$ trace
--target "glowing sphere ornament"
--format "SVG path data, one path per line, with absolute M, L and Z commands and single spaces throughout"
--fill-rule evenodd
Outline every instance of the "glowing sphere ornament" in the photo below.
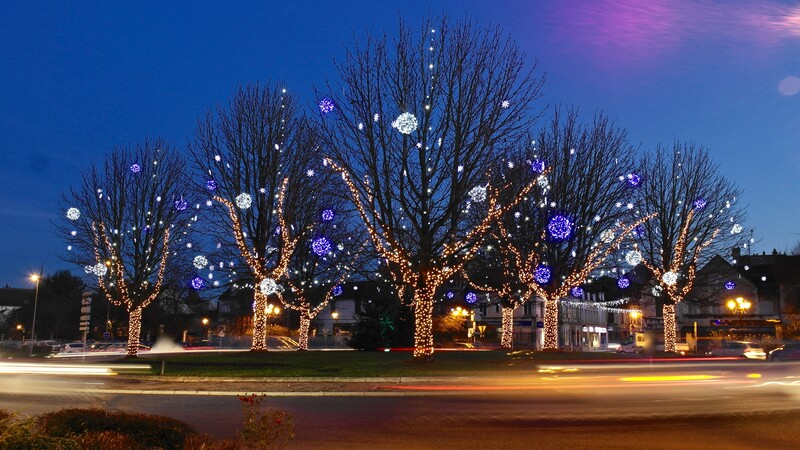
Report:
M 203 279 L 199 277 L 194 277 L 190 282 L 190 286 L 195 290 L 201 290 L 205 287 L 205 283 Z
M 212 192 L 216 190 L 218 186 L 215 180 L 211 179 L 206 182 L 206 189 L 211 192 Z
M 468 194 L 472 202 L 476 203 L 480 203 L 486 200 L 487 192 L 487 187 L 479 186 L 470 190 Z
M 566 215 L 558 214 L 550 218 L 547 228 L 547 230 L 551 240 L 558 242 L 562 242 L 567 240 L 572 236 L 573 230 L 573 223 Z
M 269 296 L 274 294 L 282 290 L 275 280 L 271 278 L 266 278 L 259 283 L 259 289 L 264 296 Z
M 101 277 L 106 275 L 108 271 L 108 270 L 107 266 L 102 263 L 99 263 L 92 267 L 92 271 L 96 276 Z
M 138 164 L 135 163 L 130 166 L 131 173 L 137 174 L 141 172 L 141 166 Z
M 731 229 L 731 234 L 733 234 L 733 235 L 741 233 L 743 231 L 743 227 L 740 224 L 736 223 L 738 224 L 734 224 Z
M 235 198 L 235 202 L 237 206 L 241 209 L 249 209 L 252 204 L 252 198 L 249 194 L 245 193 L 241 193 Z
M 337 285 L 332 288 L 332 295 L 335 296 L 339 296 L 343 294 L 343 286 L 339 285 Z
M 646 234 L 645 228 L 640 225 L 635 227 L 631 233 L 635 238 L 643 238 Z
M 312 240 L 311 246 L 313 253 L 319 256 L 323 256 L 330 252 L 332 247 L 331 243 L 326 237 L 322 236 Z
M 653 287 L 651 291 L 653 296 L 655 296 L 657 297 L 661 295 L 663 291 L 663 289 L 661 286 L 657 285 Z
M 705 199 L 703 198 L 699 198 L 694 201 L 693 205 L 695 209 L 702 209 L 706 207 L 707 203 Z
M 536 159 L 531 162 L 531 168 L 534 173 L 543 173 L 545 170 L 546 165 L 544 161 L 542 160 Z
M 333 100 L 327 97 L 323 97 L 318 103 L 318 106 L 322 114 L 327 114 L 333 111 L 336 107 L 336 106 Z
M 194 267 L 200 270 L 205 268 L 208 264 L 209 262 L 207 258 L 202 255 L 198 255 L 194 257 L 193 262 Z
M 736 286 L 734 282 L 732 281 L 727 281 L 724 286 L 726 290 L 733 290 Z
M 639 251 L 635 250 L 631 250 L 626 254 L 625 259 L 628 264 L 632 266 L 636 266 L 636 265 L 640 264 L 643 258 L 641 253 Z
M 418 121 L 414 115 L 408 112 L 400 114 L 394 122 L 392 122 L 392 127 L 396 128 L 400 133 L 406 135 L 410 134 L 416 130 L 418 125 Z
M 630 280 L 627 278 L 622 277 L 624 278 L 619 278 L 617 281 L 617 286 L 621 289 L 625 289 L 629 287 L 630 285 Z
M 474 292 L 468 292 L 465 296 L 465 301 L 470 304 L 474 304 L 478 301 L 478 297 L 476 293 Z
M 678 275 L 674 272 L 668 271 L 662 276 L 662 281 L 668 286 L 672 286 L 676 284 L 678 279 Z
M 582 298 L 584 293 L 584 292 L 583 288 L 577 286 L 570 289 L 570 293 L 572 297 L 577 298 Z
M 66 215 L 67 218 L 74 221 L 79 219 L 81 215 L 80 210 L 76 208 L 72 207 L 67 210 Z
M 326 209 L 321 212 L 321 218 L 322 222 L 328 222 L 333 220 L 335 216 L 334 210 L 332 209 Z
M 188 205 L 188 203 L 184 200 L 182 196 L 179 199 L 174 202 L 174 208 L 178 211 L 183 211 L 187 209 Z
M 455 294 L 454 292 L 450 291 L 449 291 L 444 295 L 449 299 L 450 299 L 454 298 Z
M 545 285 L 549 284 L 552 278 L 552 270 L 547 266 L 541 264 L 534 269 L 534 279 L 537 283 L 541 285 Z
M 641 176 L 635 173 L 631 173 L 626 176 L 626 180 L 627 184 L 631 187 L 638 187 L 640 186 L 642 181 Z
M 615 235 L 613 231 L 609 230 L 604 230 L 600 235 L 600 240 L 605 243 L 610 243 L 615 239 Z

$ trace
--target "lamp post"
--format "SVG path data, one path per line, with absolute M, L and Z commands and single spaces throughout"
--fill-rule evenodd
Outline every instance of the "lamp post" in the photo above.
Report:
M 33 274 L 30 276 L 30 280 L 36 283 L 35 294 L 34 308 L 33 315 L 32 324 L 30 336 L 31 339 L 35 339 L 35 329 L 38 301 L 39 283 L 41 278 L 39 274 Z M 33 349 L 33 345 L 30 345 L 30 351 L 29 356 L 32 356 Z
M 332 333 L 334 337 L 334 347 L 338 347 L 339 335 L 336 324 L 338 323 L 338 319 L 339 315 L 338 311 L 333 311 L 332 313 L 331 311 L 331 316 L 334 322 L 333 321 Z
M 201 319 L 202 324 L 206 330 L 206 336 L 207 340 L 210 340 L 210 330 L 209 326 L 210 320 L 207 318 L 205 317 Z
M 639 321 L 642 316 L 642 311 L 633 309 L 629 311 L 630 322 L 629 323 L 629 333 L 632 334 L 639 329 Z

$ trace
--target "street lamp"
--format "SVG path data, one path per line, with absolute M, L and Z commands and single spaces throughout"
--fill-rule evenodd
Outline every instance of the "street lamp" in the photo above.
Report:
M 208 318 L 204 317 L 201 321 L 202 325 L 206 328 L 207 339 L 210 340 L 210 330 L 208 327 L 210 321 Z
M 642 311 L 633 309 L 629 311 L 630 322 L 629 325 L 629 333 L 633 334 L 634 330 L 639 330 L 639 321 L 642 316 Z
M 32 322 L 32 326 L 30 336 L 31 339 L 35 339 L 35 327 L 38 301 L 39 283 L 41 278 L 39 274 L 33 274 L 30 276 L 30 280 L 36 283 L 35 296 L 33 316 Z M 32 356 L 33 349 L 33 345 L 31 345 L 30 350 L 30 356 Z
M 735 314 L 738 313 L 743 315 L 746 314 L 752 305 L 750 301 L 746 300 L 742 297 L 737 297 L 736 299 L 732 299 L 728 301 L 726 305 L 731 312 Z

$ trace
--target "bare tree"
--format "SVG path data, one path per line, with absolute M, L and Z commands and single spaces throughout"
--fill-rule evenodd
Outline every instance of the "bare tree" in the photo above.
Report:
M 639 218 L 633 217 L 631 201 L 634 195 L 628 176 L 635 161 L 633 148 L 627 141 L 625 130 L 615 127 L 603 114 L 597 114 L 590 125 L 579 122 L 577 109 L 564 113 L 557 107 L 549 124 L 537 134 L 524 171 L 516 167 L 504 176 L 519 179 L 527 171 L 540 172 L 538 191 L 512 210 L 498 226 L 493 251 L 495 260 L 494 281 L 484 285 L 484 289 L 492 289 L 501 297 L 503 308 L 503 332 L 501 343 L 510 348 L 513 329 L 513 310 L 534 297 L 542 298 L 545 307 L 544 328 L 544 349 L 558 348 L 558 301 L 571 295 L 581 297 L 582 286 L 598 269 L 603 268 L 609 255 L 618 248 L 628 234 L 649 217 Z
M 84 173 L 81 185 L 64 194 L 62 200 L 67 215 L 57 227 L 57 233 L 70 242 L 70 251 L 63 259 L 84 267 L 85 271 L 97 277 L 99 288 L 111 302 L 125 307 L 129 316 L 127 353 L 129 357 L 136 357 L 140 339 L 142 311 L 159 296 L 167 267 L 180 258 L 179 241 L 187 238 L 186 232 L 193 220 L 181 186 L 184 179 L 185 161 L 160 138 L 132 147 L 117 147 L 106 159 L 102 167 L 94 166 Z
M 292 255 L 305 230 L 294 227 L 291 214 L 298 209 L 305 208 L 304 201 L 313 194 L 315 174 L 314 170 L 321 158 L 316 158 L 317 145 L 310 124 L 298 113 L 295 98 L 277 84 L 251 84 L 238 88 L 227 105 L 221 105 L 199 122 L 190 150 L 203 181 L 203 187 L 210 195 L 209 234 L 217 242 L 219 259 L 243 261 L 254 291 L 253 332 L 252 351 L 266 351 L 268 297 L 279 295 L 281 282 L 287 275 Z M 231 279 L 239 283 L 243 278 L 235 264 Z M 208 262 L 201 259 L 198 268 Z
M 646 155 L 643 159 L 643 186 L 638 190 L 637 203 L 643 213 L 657 213 L 656 218 L 643 225 L 642 232 L 637 234 L 637 249 L 643 257 L 642 263 L 654 274 L 656 297 L 663 297 L 665 351 L 674 351 L 676 338 L 675 304 L 683 300 L 693 288 L 697 269 L 717 253 L 729 254 L 730 249 L 745 239 L 741 223 L 744 219 L 744 211 L 738 205 L 739 189 L 722 175 L 706 150 L 692 143 L 675 142 L 671 148 L 659 145 L 653 154 Z
M 515 43 L 498 28 L 481 29 L 469 21 L 453 23 L 426 19 L 418 35 L 402 23 L 396 40 L 389 42 L 385 36 L 368 36 L 364 44 L 355 44 L 343 62 L 336 63 L 341 82 L 335 87 L 329 87 L 335 109 L 323 108 L 320 121 L 327 140 L 325 148 L 333 168 L 343 176 L 372 243 L 389 272 L 401 298 L 410 301 L 415 311 L 415 358 L 429 358 L 433 353 L 432 316 L 435 290 L 460 271 L 462 264 L 473 256 L 482 237 L 508 205 L 498 204 L 495 186 L 488 186 L 487 171 L 503 152 L 522 139 L 537 116 L 531 107 L 540 96 L 542 79 L 527 66 Z M 485 212 L 482 220 L 472 226 L 463 220 L 468 204 Z

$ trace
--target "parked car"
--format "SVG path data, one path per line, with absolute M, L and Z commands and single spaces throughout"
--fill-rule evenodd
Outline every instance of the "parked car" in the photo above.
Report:
M 775 362 L 798 360 L 800 360 L 800 342 L 790 342 L 792 343 L 787 343 L 769 352 L 768 359 Z
M 72 343 L 65 344 L 63 348 L 60 350 L 60 353 L 76 353 L 83 352 L 84 350 L 84 346 L 83 342 L 70 342 Z
M 751 359 L 766 360 L 766 354 L 760 345 L 752 342 L 742 341 L 721 341 L 719 344 L 711 348 L 709 352 L 711 356 L 718 356 L 739 357 Z

